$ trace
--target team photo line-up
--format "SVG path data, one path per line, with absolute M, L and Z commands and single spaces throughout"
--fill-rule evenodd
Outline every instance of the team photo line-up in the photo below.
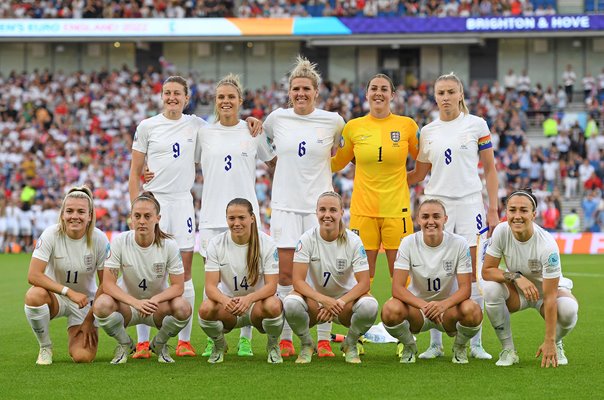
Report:
M 297 354 L 296 363 L 310 363 L 313 355 L 335 357 L 330 344 L 333 321 L 349 328 L 341 346 L 347 363 L 360 363 L 364 349 L 359 340 L 375 323 L 380 305 L 370 293 L 379 250 L 384 248 L 392 283 L 392 297 L 382 306 L 381 319 L 387 332 L 398 340 L 397 355 L 402 364 L 443 356 L 442 333 L 454 337 L 452 363 L 467 364 L 469 358 L 492 359 L 482 346 L 481 331 L 484 308 L 502 346 L 496 366 L 510 366 L 520 361 L 511 334 L 510 313 L 534 307 L 546 321 L 544 339 L 537 351 L 542 367 L 568 365 L 562 341 L 577 323 L 578 303 L 571 293 L 572 281 L 562 276 L 559 251 L 552 236 L 535 223 L 537 199 L 528 188 L 511 193 L 506 200 L 506 221 L 499 223 L 496 170 L 487 122 L 467 112 L 462 83 L 453 72 L 437 78 L 434 90 L 440 117 L 420 130 L 413 119 L 392 114 L 389 106 L 396 89 L 388 75 L 376 74 L 365 87 L 370 113 L 345 123 L 339 114 L 315 108 L 321 78 L 315 64 L 299 56 L 289 75 L 289 107 L 276 109 L 262 122 L 254 118 L 238 119 L 243 91 L 238 76 L 229 74 L 216 84 L 214 124 L 183 112 L 190 96 L 186 79 L 174 75 L 164 81 L 161 94 L 164 112 L 141 122 L 134 133 L 129 184 L 131 207 L 130 230 L 115 237 L 110 244 L 105 234 L 96 228 L 93 194 L 87 187 L 72 187 L 62 200 L 58 223 L 44 230 L 36 244 L 27 275 L 31 287 L 25 295 L 25 315 L 39 343 L 38 365 L 52 365 L 52 343 L 49 332 L 50 319 L 67 316 L 69 354 L 75 362 L 92 362 L 97 354 L 99 326 L 118 342 L 112 364 L 126 363 L 128 358 L 149 358 L 154 352 L 161 363 L 173 363 L 167 340 L 178 335 L 176 356 L 196 356 L 190 341 L 194 309 L 208 342 L 203 354 L 210 363 L 222 363 L 227 347 L 224 334 L 241 327 L 237 355 L 252 356 L 252 327 L 267 335 L 267 362 L 278 363 Z M 195 239 L 195 212 L 191 192 L 197 164 L 201 165 L 205 180 L 198 229 L 205 270 L 205 286 L 201 305 L 197 310 L 191 272 Z M 270 236 L 259 229 L 259 208 L 254 185 L 258 160 L 265 163 L 273 175 Z M 356 164 L 348 230 L 344 225 L 343 199 L 333 191 L 332 174 L 352 162 Z M 411 217 L 409 186 L 426 179 L 425 198 L 415 213 L 416 233 Z M 429 348 L 419 355 L 414 334 L 430 330 Z M 485 213 L 479 164 L 483 166 L 489 205 Z M 126 327 L 137 326 L 137 342 L 128 335 Z M 292 341 L 293 333 L 299 337 L 301 346 L 297 353 Z M 317 342 L 311 337 L 309 329 L 317 324 Z M 408 157 L 415 161 L 414 170 L 407 172 Z M 151 340 L 150 327 L 159 329 Z M 507 268 L 498 268 L 503 257 Z

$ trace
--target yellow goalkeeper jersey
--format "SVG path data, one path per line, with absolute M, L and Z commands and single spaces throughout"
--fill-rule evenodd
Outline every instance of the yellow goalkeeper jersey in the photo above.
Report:
M 410 215 L 410 195 L 407 180 L 406 161 L 409 153 L 415 159 L 418 153 L 418 127 L 414 120 L 407 117 L 390 114 L 387 118 L 379 119 L 369 115 L 351 120 L 345 126 L 343 131 L 339 149 L 331 162 L 332 171 L 336 172 L 345 167 L 355 157 L 356 165 L 353 190 L 351 202 L 351 214 L 363 216 L 385 218 L 396 218 Z

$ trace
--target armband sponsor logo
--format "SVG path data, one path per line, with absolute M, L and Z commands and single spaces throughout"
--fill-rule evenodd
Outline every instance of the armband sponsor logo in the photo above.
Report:
M 528 266 L 531 272 L 535 274 L 540 273 L 541 273 L 542 269 L 542 265 L 539 259 L 529 259 L 528 262 Z

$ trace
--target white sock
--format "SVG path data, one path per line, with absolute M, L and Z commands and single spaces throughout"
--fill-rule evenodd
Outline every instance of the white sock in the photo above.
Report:
M 312 340 L 309 327 L 310 319 L 308 313 L 308 306 L 300 296 L 296 295 L 288 295 L 283 302 L 285 316 L 294 333 L 299 336 L 303 345 L 307 345 L 312 344 Z
M 509 311 L 506 305 L 506 301 L 509 296 L 508 290 L 503 283 L 488 281 L 483 281 L 483 292 L 485 300 L 485 309 L 497 336 L 504 349 L 514 349 Z
M 155 337 L 155 343 L 160 345 L 164 345 L 171 337 L 175 337 L 179 332 L 189 324 L 191 318 L 186 318 L 188 319 L 182 321 L 177 319 L 170 315 L 166 315 L 162 321 L 161 327 L 157 333 Z
M 251 341 L 252 337 L 252 332 L 253 330 L 251 325 L 247 325 L 249 326 L 244 326 L 240 328 L 240 338 L 246 338 Z
M 415 344 L 415 339 L 409 328 L 410 324 L 407 320 L 405 320 L 399 324 L 395 326 L 388 326 L 384 324 L 384 327 L 389 334 L 405 345 Z
M 436 329 L 432 329 L 428 332 L 430 332 L 430 346 L 437 346 L 442 348 L 443 347 L 442 338 L 442 332 Z
M 24 308 L 25 314 L 34 334 L 39 342 L 40 347 L 52 347 L 52 344 L 49 333 L 50 313 L 48 305 L 46 304 L 37 307 L 25 305 Z
M 98 324 L 110 337 L 114 337 L 118 342 L 123 345 L 127 345 L 131 343 L 131 340 L 125 329 L 124 324 L 124 319 L 121 313 L 117 312 L 114 312 L 105 318 L 101 318 L 95 315 Z
M 279 284 L 277 287 L 277 296 L 281 299 L 282 303 L 286 297 L 293 290 L 293 286 L 291 285 L 284 286 Z M 281 340 L 287 340 L 292 341 L 292 329 L 289 324 L 287 319 L 284 324 L 283 329 L 281 335 Z
M 285 321 L 283 313 L 277 317 L 273 318 L 266 318 L 262 320 L 262 326 L 267 335 L 269 344 L 278 342 L 280 336 L 283 328 L 283 325 Z
M 137 341 L 138 343 L 147 342 L 150 340 L 150 335 L 151 327 L 147 325 L 141 324 L 137 325 L 136 324 L 137 337 Z
M 199 324 L 208 337 L 214 340 L 216 340 L 224 335 L 224 326 L 222 321 L 210 321 L 199 318 Z
M 368 331 L 372 326 L 376 320 L 379 306 L 377 301 L 375 298 L 368 296 L 359 298 L 352 308 L 351 324 L 346 337 L 346 341 L 349 346 L 356 345 L 357 342 L 360 336 Z
M 557 313 L 556 338 L 556 342 L 562 340 L 566 335 L 572 331 L 576 324 L 578 319 L 578 304 L 575 299 L 568 297 L 559 297 L 557 300 Z
M 467 342 L 477 335 L 481 328 L 481 324 L 475 327 L 468 327 L 463 325 L 459 322 L 456 323 L 457 333 L 454 342 L 456 345 L 460 345 L 465 346 Z
M 330 342 L 331 338 L 332 322 L 324 322 L 326 323 L 321 323 L 317 325 L 317 335 L 318 341 L 326 340 Z
M 183 296 L 186 301 L 191 305 L 191 309 L 195 311 L 195 291 L 192 279 L 184 282 L 184 291 Z M 190 342 L 192 327 L 192 318 L 189 318 L 188 322 L 185 327 L 181 329 L 178 335 L 180 341 Z
M 472 282 L 471 287 L 471 295 L 470 299 L 476 302 L 480 307 L 483 312 L 484 310 L 484 300 L 480 290 L 480 286 L 478 282 Z M 481 335 L 482 337 L 482 325 L 480 325 L 478 331 L 471 339 L 470 343 L 472 347 L 482 347 Z

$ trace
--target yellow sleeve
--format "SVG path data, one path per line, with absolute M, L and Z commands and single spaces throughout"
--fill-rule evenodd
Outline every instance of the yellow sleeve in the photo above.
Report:
M 332 172 L 336 172 L 341 170 L 353 159 L 354 155 L 354 143 L 350 139 L 350 123 L 347 123 L 344 128 L 342 132 L 342 136 L 340 140 L 340 146 L 337 151 L 335 155 L 331 159 L 331 168 Z
M 409 134 L 409 147 L 408 145 L 409 153 L 415 161 L 418 155 L 419 149 L 419 135 L 420 131 L 418 126 L 416 122 L 412 119 L 410 119 Z

